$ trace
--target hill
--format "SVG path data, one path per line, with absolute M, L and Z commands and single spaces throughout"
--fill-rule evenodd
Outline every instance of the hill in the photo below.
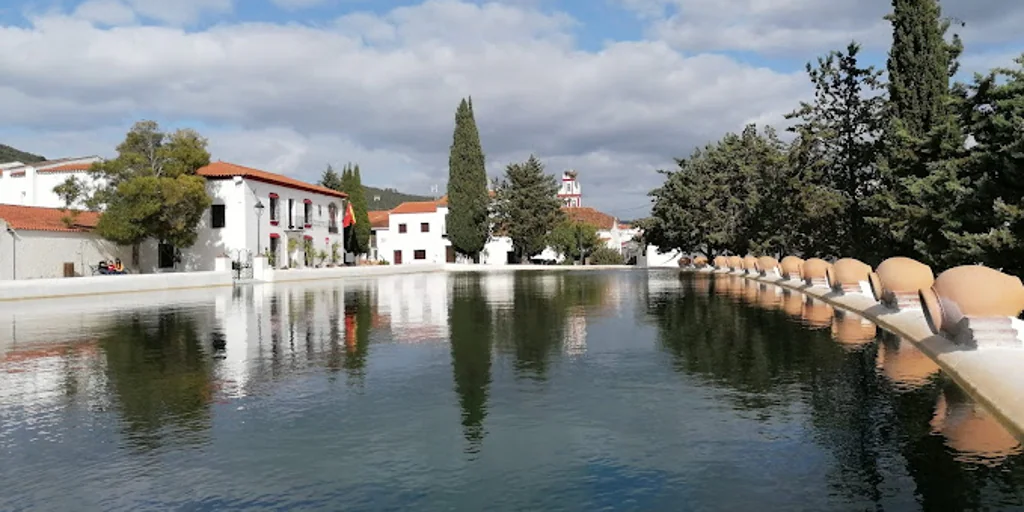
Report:
M 433 197 L 401 193 L 394 189 L 388 188 L 383 189 L 369 186 L 364 186 L 365 195 L 367 202 L 367 209 L 371 211 L 380 210 L 390 210 L 407 201 L 430 201 L 434 199 Z
M 44 161 L 46 159 L 42 156 L 21 151 L 15 148 L 6 145 L 0 144 L 0 163 L 19 161 L 23 163 L 28 163 Z

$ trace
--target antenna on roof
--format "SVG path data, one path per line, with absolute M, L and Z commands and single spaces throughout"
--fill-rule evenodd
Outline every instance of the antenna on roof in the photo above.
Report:
M 431 192 L 434 199 L 438 199 L 438 185 L 436 184 L 431 186 Z

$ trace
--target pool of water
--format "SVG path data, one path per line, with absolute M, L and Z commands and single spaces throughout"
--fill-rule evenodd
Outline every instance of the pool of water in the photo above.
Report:
M 1019 441 L 910 344 L 857 317 L 780 289 L 726 276 L 681 276 L 675 271 L 524 272 L 424 274 L 358 280 L 4 304 L 0 316 L 0 510 L 568 510 L 951 510 L 1023 508 L 1024 460 Z

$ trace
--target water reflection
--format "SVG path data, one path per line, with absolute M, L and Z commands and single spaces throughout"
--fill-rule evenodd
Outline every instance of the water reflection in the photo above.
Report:
M 184 292 L 149 305 L 138 297 L 0 310 L 0 324 L 19 326 L 0 333 L 0 476 L 5 482 L 0 509 L 177 509 L 335 509 L 342 498 L 351 510 L 404 509 L 546 510 L 659 509 L 685 502 L 693 508 L 731 510 L 996 509 L 1023 506 L 1024 454 L 1018 440 L 959 389 L 916 347 L 856 316 L 791 291 L 732 276 L 650 272 L 570 272 L 408 275 L 361 280 Z

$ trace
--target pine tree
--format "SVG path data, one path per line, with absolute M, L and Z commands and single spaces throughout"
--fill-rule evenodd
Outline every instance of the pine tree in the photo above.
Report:
M 497 229 L 511 238 L 518 262 L 523 262 L 544 250 L 548 233 L 558 224 L 562 217 L 561 204 L 557 196 L 558 184 L 553 176 L 545 174 L 543 164 L 532 154 L 526 162 L 508 165 L 506 169 L 504 179 L 498 188 L 495 213 Z
M 489 199 L 484 157 L 473 113 L 471 100 L 462 99 L 458 107 L 455 118 L 455 125 L 449 160 L 449 177 L 447 187 L 448 199 L 447 230 L 451 243 L 458 253 L 471 257 L 476 261 L 489 237 Z
M 324 171 L 319 181 L 319 185 L 334 190 L 339 191 L 343 191 L 343 184 L 339 175 L 329 163 L 327 167 Z
M 355 247 L 358 249 L 357 254 L 369 254 L 370 236 L 371 230 L 368 216 L 366 195 L 365 190 L 361 182 L 361 175 L 359 165 L 355 164 L 351 171 L 351 189 L 346 191 L 349 195 L 348 199 L 352 205 L 356 223 L 350 228 L 354 228 Z
M 802 102 L 799 109 L 787 115 L 788 119 L 800 119 L 790 130 L 800 134 L 801 140 L 815 143 L 819 152 L 820 172 L 815 181 L 834 192 L 830 195 L 841 200 L 841 211 L 831 220 L 829 228 L 833 233 L 821 233 L 839 242 L 832 249 L 837 253 L 868 260 L 875 260 L 875 238 L 866 221 L 878 183 L 877 154 L 879 150 L 884 119 L 883 115 L 885 98 L 877 93 L 881 91 L 880 73 L 871 66 L 863 67 L 858 62 L 859 44 L 850 43 L 845 52 L 834 51 L 818 59 L 817 68 L 807 63 L 807 72 L 816 89 L 814 102 Z

